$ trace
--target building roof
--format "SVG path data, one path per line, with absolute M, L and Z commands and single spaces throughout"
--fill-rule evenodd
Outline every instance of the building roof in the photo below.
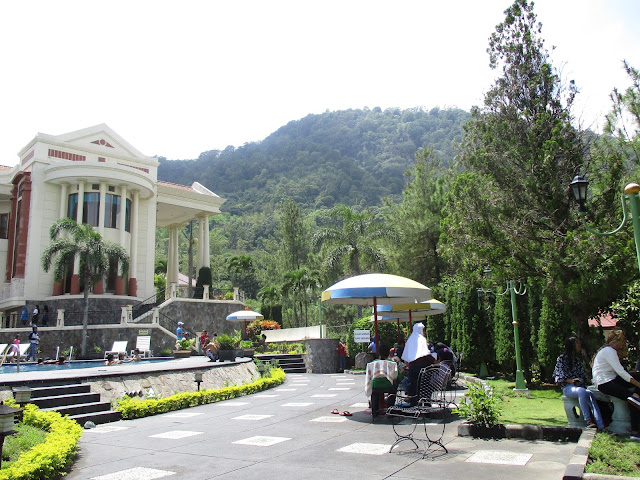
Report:
M 588 321 L 589 326 L 593 327 L 597 327 L 601 324 L 602 328 L 615 328 L 617 324 L 617 319 L 613 318 L 610 313 L 603 313 L 598 316 L 590 318 Z

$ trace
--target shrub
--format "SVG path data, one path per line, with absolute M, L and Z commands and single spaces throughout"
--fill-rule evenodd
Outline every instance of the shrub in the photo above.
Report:
M 494 395 L 490 388 L 486 390 L 483 387 L 476 384 L 469 384 L 468 391 L 461 401 L 457 409 L 452 411 L 463 416 L 471 423 L 491 426 L 499 423 L 502 407 L 501 405 L 502 399 L 499 395 Z
M 217 336 L 217 341 L 221 349 L 228 350 L 237 348 L 241 340 L 240 332 L 236 331 L 233 335 L 227 334 L 222 334 Z
M 212 403 L 258 392 L 279 385 L 284 382 L 285 374 L 281 368 L 273 368 L 270 377 L 262 377 L 251 383 L 243 385 L 226 386 L 220 389 L 212 389 L 195 392 L 188 392 L 178 393 L 165 398 L 155 399 L 144 399 L 125 397 L 119 400 L 115 408 L 122 413 L 122 419 L 129 419 L 139 418 L 205 404 Z
M 0 470 L 0 480 L 30 480 L 55 478 L 64 475 L 65 471 L 71 464 L 77 452 L 79 439 L 82 433 L 82 429 L 78 423 L 53 411 L 42 412 L 35 405 L 27 404 L 24 409 L 23 423 L 49 432 L 44 442 L 37 445 L 25 452 L 7 468 Z M 11 406 L 16 405 L 10 399 L 4 403 Z
M 270 320 L 255 320 L 248 325 L 246 330 L 249 337 L 259 338 L 261 335 L 263 330 L 274 330 L 281 329 L 281 326 L 277 322 Z

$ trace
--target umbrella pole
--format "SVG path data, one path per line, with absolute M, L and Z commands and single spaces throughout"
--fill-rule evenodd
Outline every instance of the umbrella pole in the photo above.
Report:
M 411 333 L 412 329 L 412 319 L 411 310 L 409 310 L 409 330 Z
M 401 336 L 400 321 L 401 320 L 397 319 L 397 329 L 398 343 L 402 342 L 401 341 Z
M 374 295 L 373 300 L 374 317 L 375 333 L 375 341 L 376 353 L 379 357 L 380 352 L 379 351 L 379 331 L 378 327 L 377 308 L 377 299 Z

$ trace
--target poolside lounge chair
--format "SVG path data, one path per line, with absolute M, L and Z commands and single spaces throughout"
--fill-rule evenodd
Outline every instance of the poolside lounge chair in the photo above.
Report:
M 108 354 L 112 354 L 116 356 L 118 356 L 120 353 L 127 354 L 127 341 L 114 341 L 111 350 L 105 351 L 105 358 L 106 358 Z
M 27 356 L 28 353 L 30 349 L 30 343 L 21 343 L 19 347 L 19 354 L 21 359 Z M 15 357 L 15 353 L 11 350 L 6 356 L 7 360 L 11 359 L 12 361 Z
M 144 357 L 151 357 L 150 341 L 151 337 L 149 336 L 137 336 L 136 343 L 136 348 L 131 351 L 131 356 L 135 355 L 135 349 L 137 349 L 140 354 Z

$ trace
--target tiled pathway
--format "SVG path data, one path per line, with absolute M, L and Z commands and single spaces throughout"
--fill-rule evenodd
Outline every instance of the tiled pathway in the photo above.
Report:
M 484 478 L 493 480 L 513 475 L 520 479 L 560 479 L 575 445 L 543 442 L 471 440 L 457 437 L 457 424 L 448 425 L 445 436 L 449 455 L 436 454 L 424 459 L 407 445 L 402 445 L 388 453 L 394 437 L 391 425 L 382 419 L 373 424 L 367 408 L 363 376 L 337 375 L 289 374 L 283 386 L 251 396 L 141 419 L 107 424 L 85 432 L 80 445 L 80 455 L 67 478 L 104 480 L 203 479 L 318 479 L 345 478 L 349 480 L 446 478 L 451 479 Z M 352 416 L 330 414 L 333 409 L 352 412 Z

